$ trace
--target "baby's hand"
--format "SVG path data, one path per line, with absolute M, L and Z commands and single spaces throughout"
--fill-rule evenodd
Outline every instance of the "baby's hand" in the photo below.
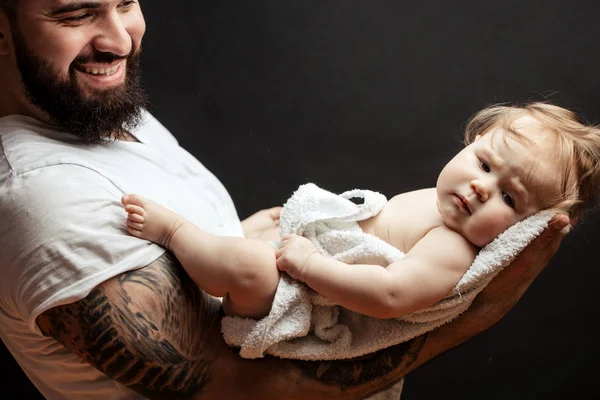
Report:
M 309 259 L 315 254 L 319 254 L 317 249 L 311 241 L 303 237 L 296 235 L 284 235 L 279 248 L 276 253 L 278 269 L 287 273 L 293 278 L 303 282 L 307 264 Z

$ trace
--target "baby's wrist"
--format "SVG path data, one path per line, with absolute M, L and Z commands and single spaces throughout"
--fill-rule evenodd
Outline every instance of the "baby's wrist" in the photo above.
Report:
M 317 262 L 318 264 L 319 259 L 322 255 L 321 254 L 317 252 L 313 252 L 308 256 L 302 269 L 298 280 L 299 280 L 306 283 L 307 279 L 311 278 L 310 277 L 310 274 L 314 266 L 315 262 Z

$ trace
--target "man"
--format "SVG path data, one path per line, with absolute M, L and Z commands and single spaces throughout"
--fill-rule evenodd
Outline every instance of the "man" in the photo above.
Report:
M 226 235 L 244 234 L 228 193 L 211 173 L 180 147 L 166 129 L 144 110 L 145 102 L 139 83 L 137 67 L 145 25 L 139 2 L 130 0 L 0 0 L 0 221 L 0 336 L 33 383 L 49 399 L 80 398 L 315 399 L 362 399 L 394 384 L 419 365 L 495 324 L 514 305 L 557 250 L 561 240 L 559 232 L 569 221 L 562 215 L 478 296 L 470 309 L 453 322 L 416 339 L 357 360 L 324 363 L 274 359 L 244 360 L 223 342 L 220 332 L 221 303 L 200 291 L 183 272 L 176 260 L 161 248 L 128 235 L 123 224 L 124 215 L 119 200 L 123 193 L 137 192 L 163 203 L 210 232 Z

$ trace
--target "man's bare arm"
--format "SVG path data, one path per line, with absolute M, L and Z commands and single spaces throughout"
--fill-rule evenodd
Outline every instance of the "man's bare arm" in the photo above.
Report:
M 556 251 L 561 238 L 556 229 L 548 229 L 479 295 L 470 309 L 454 321 L 414 340 L 354 360 L 327 362 L 306 362 L 276 359 L 271 357 L 259 360 L 243 360 L 237 354 L 237 350 L 225 346 L 220 333 L 220 303 L 200 291 L 183 271 L 172 256 L 166 255 L 144 268 L 123 274 L 100 285 L 84 299 L 72 304 L 53 308 L 38 318 L 38 324 L 45 334 L 53 337 L 75 353 L 107 375 L 152 399 L 170 398 L 217 399 L 362 399 L 390 386 L 411 371 L 444 351 L 461 343 L 494 324 L 513 306 Z M 561 229 L 568 219 L 556 225 Z
M 152 398 L 160 398 L 164 395 L 179 393 L 185 397 L 200 392 L 210 377 L 211 370 L 210 365 L 218 354 L 213 343 L 215 336 L 214 328 L 219 317 L 219 303 L 202 292 L 187 278 L 170 255 L 166 253 L 147 267 L 119 275 L 94 289 L 86 298 L 71 304 L 50 309 L 36 320 L 44 335 L 51 336 L 105 374 L 124 384 Z
M 242 360 L 237 354 L 237 350 L 225 346 L 220 333 L 220 303 L 202 292 L 185 274 L 173 257 L 166 253 L 161 258 L 144 268 L 117 276 L 94 289 L 86 298 L 72 304 L 51 308 L 36 320 L 43 333 L 54 338 L 105 374 L 150 398 L 262 399 L 351 398 L 353 390 L 404 365 L 408 368 L 426 339 L 416 340 L 358 360 L 334 362 L 298 362 L 267 357 L 262 360 Z

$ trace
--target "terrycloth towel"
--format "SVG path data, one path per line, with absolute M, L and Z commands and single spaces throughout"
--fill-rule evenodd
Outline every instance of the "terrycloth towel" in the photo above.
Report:
M 472 265 L 447 297 L 429 308 L 417 311 L 397 319 L 378 319 L 355 313 L 334 304 L 305 285 L 283 274 L 278 286 L 270 314 L 258 321 L 237 317 L 224 317 L 222 324 L 222 332 L 227 343 L 240 348 L 240 355 L 245 358 L 261 358 L 266 353 L 283 358 L 307 360 L 329 360 L 355 358 L 414 338 L 452 320 L 469 307 L 476 296 L 500 270 L 510 263 L 521 250 L 543 231 L 555 212 L 543 211 L 512 226 L 480 251 Z M 337 196 L 312 184 L 301 185 L 284 205 L 280 220 L 282 234 L 294 233 L 305 236 L 315 244 L 321 253 L 349 264 L 367 262 L 385 267 L 405 256 L 402 252 L 378 238 L 363 232 L 356 222 L 376 215 L 388 201 L 382 194 L 366 190 L 352 190 Z

